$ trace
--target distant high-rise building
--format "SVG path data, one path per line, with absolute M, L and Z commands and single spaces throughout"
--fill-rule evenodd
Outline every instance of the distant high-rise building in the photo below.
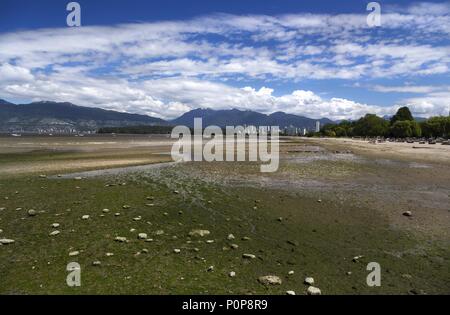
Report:
M 316 132 L 320 132 L 320 121 L 316 121 L 316 126 L 315 130 Z

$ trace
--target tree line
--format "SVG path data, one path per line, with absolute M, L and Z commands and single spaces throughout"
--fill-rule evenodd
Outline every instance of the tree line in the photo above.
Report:
M 417 137 L 438 138 L 436 137 L 450 138 L 450 117 L 440 116 L 432 117 L 421 122 L 416 121 L 412 115 L 408 107 L 402 107 L 397 112 L 389 121 L 374 114 L 368 114 L 356 121 L 342 121 L 336 124 L 328 124 L 323 127 L 317 135 L 331 137 L 352 137 L 356 136 L 367 137 L 385 137 L 406 138 Z

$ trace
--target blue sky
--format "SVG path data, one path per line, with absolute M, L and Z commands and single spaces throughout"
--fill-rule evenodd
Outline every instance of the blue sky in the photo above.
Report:
M 366 22 L 368 1 L 303 1 L 293 0 L 263 1 L 259 0 L 195 1 L 132 1 L 80 0 L 82 27 L 69 28 L 66 24 L 66 6 L 69 1 L 53 0 L 34 1 L 16 0 L 1 0 L 0 5 L 0 97 L 15 102 L 25 102 L 41 100 L 68 101 L 77 104 L 171 118 L 191 109 L 200 107 L 249 109 L 269 113 L 281 110 L 314 118 L 327 117 L 334 119 L 356 118 L 369 112 L 381 115 L 392 114 L 399 106 L 408 105 L 417 116 L 447 114 L 450 104 L 450 79 L 449 74 L 450 52 L 450 2 L 377 1 L 381 4 L 381 27 L 369 27 Z

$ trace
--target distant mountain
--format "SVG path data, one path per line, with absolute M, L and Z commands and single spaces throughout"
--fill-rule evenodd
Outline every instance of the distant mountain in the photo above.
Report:
M 37 102 L 26 104 L 16 105 L 0 99 L 0 132 L 34 132 L 57 133 L 71 133 L 85 131 L 95 131 L 101 127 L 113 127 L 143 125 L 167 125 L 167 122 L 161 119 L 144 115 L 124 113 L 96 108 L 78 106 L 67 102 L 60 103 L 56 102 Z
M 291 114 L 287 114 L 283 112 L 278 112 L 268 115 L 248 110 L 244 111 L 236 109 L 226 110 L 198 109 L 194 109 L 169 122 L 174 125 L 185 125 L 193 128 L 194 118 L 202 118 L 203 126 L 212 125 L 223 127 L 227 125 L 243 125 L 266 126 L 278 126 L 282 128 L 291 126 L 299 128 L 305 128 L 309 130 L 314 129 L 317 120 L 296 115 Z M 325 118 L 319 119 L 321 125 L 334 122 L 334 121 Z

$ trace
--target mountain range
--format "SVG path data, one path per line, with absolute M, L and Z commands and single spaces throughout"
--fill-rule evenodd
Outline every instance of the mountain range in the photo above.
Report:
M 43 101 L 17 105 L 0 99 L 0 132 L 39 133 L 63 133 L 94 132 L 101 127 L 117 127 L 145 125 L 151 126 L 184 125 L 193 128 L 194 118 L 202 118 L 204 127 L 209 125 L 226 126 L 248 125 L 261 126 L 278 126 L 282 128 L 290 126 L 310 130 L 314 129 L 317 120 L 282 112 L 278 112 L 268 115 L 253 111 L 233 109 L 228 110 L 196 109 L 190 111 L 173 120 L 167 120 L 139 114 L 133 114 L 76 105 L 66 102 L 55 102 Z M 334 122 L 328 119 L 319 119 L 321 125 Z

